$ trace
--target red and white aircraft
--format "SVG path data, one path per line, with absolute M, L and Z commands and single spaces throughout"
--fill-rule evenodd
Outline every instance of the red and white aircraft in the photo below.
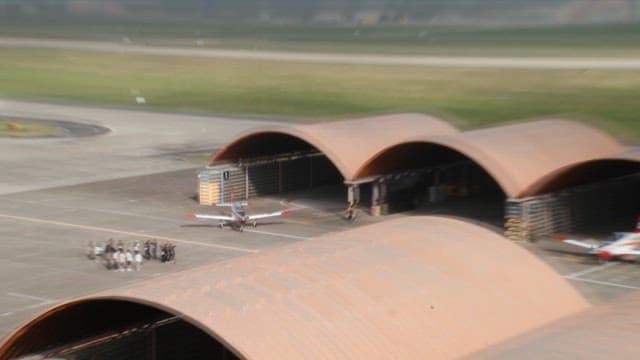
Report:
M 614 239 L 610 241 L 599 242 L 595 240 L 580 240 L 570 239 L 560 236 L 555 239 L 565 243 L 589 249 L 589 253 L 597 255 L 600 260 L 609 261 L 617 258 L 624 260 L 634 260 L 636 261 L 640 259 L 640 216 L 639 218 L 635 232 L 618 232 L 614 233 Z
M 271 217 L 275 217 L 289 214 L 292 211 L 288 209 L 270 213 L 247 215 L 244 207 L 248 203 L 238 202 L 227 204 L 217 204 L 218 207 L 230 207 L 232 212 L 228 215 L 214 215 L 190 213 L 186 214 L 186 217 L 191 218 L 213 220 L 218 220 L 220 221 L 218 225 L 221 228 L 228 226 L 232 229 L 242 232 L 244 227 L 248 225 L 255 227 L 258 225 L 257 220 Z

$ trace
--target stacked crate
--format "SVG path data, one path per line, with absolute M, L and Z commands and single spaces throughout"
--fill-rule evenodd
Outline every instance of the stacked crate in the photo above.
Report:
M 509 239 L 513 241 L 517 241 L 522 242 L 529 241 L 529 233 L 527 227 L 527 223 L 521 218 L 507 218 L 505 225 L 505 236 Z
M 203 169 L 198 175 L 199 183 L 198 192 L 198 196 L 200 205 L 212 206 L 220 202 L 220 186 L 221 176 L 220 172 L 210 169 Z
M 517 199 L 510 199 L 506 201 L 505 212 L 505 236 L 512 241 L 529 241 L 528 225 L 524 216 L 525 209 L 524 202 Z
M 549 194 L 547 195 L 515 200 L 516 199 L 508 200 L 505 211 L 506 222 L 505 223 L 505 236 L 510 239 L 516 241 L 532 241 L 542 237 L 546 237 L 561 233 L 569 233 L 572 229 L 572 220 L 570 208 L 570 194 Z

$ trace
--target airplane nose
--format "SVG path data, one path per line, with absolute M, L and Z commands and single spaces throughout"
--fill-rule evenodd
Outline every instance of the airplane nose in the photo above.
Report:
M 606 251 L 602 251 L 598 253 L 598 256 L 601 260 L 608 261 L 612 260 L 614 257 L 612 254 Z

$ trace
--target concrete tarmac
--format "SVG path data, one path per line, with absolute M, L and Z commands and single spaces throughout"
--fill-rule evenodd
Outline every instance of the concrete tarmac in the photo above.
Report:
M 0 100 L 0 116 L 52 119 L 100 125 L 112 129 L 109 134 L 78 138 L 16 139 L 0 138 L 0 311 L 0 340 L 27 321 L 60 302 L 190 268 L 270 249 L 325 234 L 388 219 L 362 215 L 353 223 L 342 220 L 343 197 L 326 198 L 326 193 L 301 193 L 252 200 L 249 212 L 271 212 L 287 206 L 285 199 L 296 208 L 290 216 L 269 220 L 262 226 L 240 232 L 217 228 L 216 222 L 196 221 L 184 218 L 186 212 L 219 213 L 220 209 L 200 206 L 194 199 L 197 189 L 197 165 L 185 163 L 175 153 L 218 148 L 240 132 L 268 124 L 262 121 L 45 104 Z M 629 263 L 601 266 L 594 258 L 574 253 L 574 249 L 558 248 L 558 244 L 549 242 L 523 245 L 563 275 L 592 303 L 603 303 L 627 292 L 640 290 L 640 265 Z M 104 243 L 110 238 L 130 244 L 151 239 L 170 241 L 178 246 L 176 263 L 146 262 L 140 272 L 109 272 L 101 263 L 86 259 L 87 242 Z M 391 217 L 408 216 L 412 213 L 402 213 Z
M 104 127 L 111 131 L 107 134 L 89 137 L 38 138 L 32 139 L 6 138 L 0 140 L 0 160 L 3 170 L 0 174 L 0 194 L 69 185 L 116 178 L 154 173 L 196 167 L 178 159 L 174 154 L 188 152 L 211 153 L 235 136 L 253 128 L 275 124 L 269 121 L 246 120 L 221 117 L 163 113 L 117 109 L 113 109 L 15 101 L 0 99 L 0 116 L 28 119 L 67 121 Z

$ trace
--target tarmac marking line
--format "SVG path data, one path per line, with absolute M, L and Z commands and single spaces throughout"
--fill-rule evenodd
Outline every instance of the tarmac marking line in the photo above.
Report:
M 0 214 L 0 217 L 10 219 L 38 223 L 69 227 L 109 233 L 133 236 L 152 239 L 165 240 L 180 243 L 190 244 L 235 251 L 249 253 L 255 253 L 259 252 L 258 250 L 215 244 L 211 244 L 189 240 L 178 239 L 174 238 L 159 236 L 145 234 L 134 232 L 106 228 L 84 225 L 41 219 L 3 214 Z
M 566 278 L 577 278 L 577 277 L 605 269 L 620 264 L 616 262 L 611 262 L 603 265 L 600 265 L 596 266 L 583 270 L 569 274 L 564 276 Z
M 566 277 L 567 279 L 572 280 L 585 282 L 608 286 L 616 287 L 635 290 L 640 290 L 640 287 L 631 286 L 603 281 L 593 280 L 580 278 L 570 277 Z
M 4 317 L 5 316 L 9 316 L 19 312 L 25 311 L 45 306 L 48 306 L 54 304 L 58 302 L 58 300 L 52 300 L 50 301 L 43 302 L 36 304 L 27 306 L 19 308 L 15 310 L 7 312 L 0 314 L 0 316 Z
M 310 237 L 305 237 L 293 235 L 278 233 L 262 231 L 256 230 L 244 229 L 245 232 L 248 232 L 260 234 L 272 236 L 279 237 L 291 238 L 301 240 L 308 240 L 312 238 Z
M 53 299 L 40 297 L 26 294 L 10 292 L 5 293 L 10 296 L 24 298 L 35 300 L 42 302 L 48 302 L 53 301 Z

